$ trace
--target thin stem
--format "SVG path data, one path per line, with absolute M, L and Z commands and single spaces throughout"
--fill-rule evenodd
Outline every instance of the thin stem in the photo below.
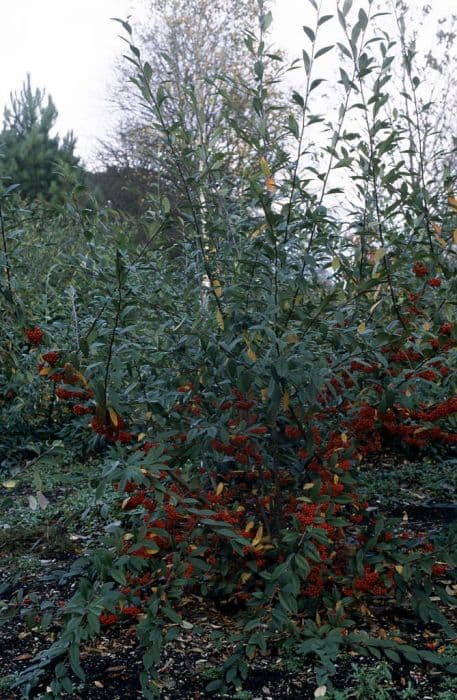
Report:
M 2 240 L 3 249 L 5 260 L 5 270 L 7 281 L 8 288 L 11 299 L 13 295 L 12 289 L 11 274 L 8 252 L 6 233 L 4 218 L 2 209 L 0 201 L 0 229 Z
M 312 70 L 314 58 L 316 41 L 319 27 L 319 21 L 322 5 L 322 0 L 321 1 L 317 12 L 315 32 L 315 39 L 312 44 L 309 71 L 308 70 L 305 92 L 305 99 L 302 111 L 302 118 L 297 153 L 292 180 L 291 190 L 288 204 L 288 208 L 284 238 L 284 244 L 287 244 L 290 223 L 292 214 L 292 206 L 295 193 L 297 186 L 298 172 L 306 124 L 305 125 L 306 114 L 308 107 Z
M 118 250 L 117 255 L 118 260 L 117 271 L 117 278 L 118 284 L 116 308 L 116 313 L 109 343 L 107 361 L 105 369 L 104 384 L 104 408 L 106 409 L 107 405 L 109 374 L 113 356 L 113 351 L 122 308 L 123 295 L 122 294 L 122 284 L 120 270 L 120 254 Z

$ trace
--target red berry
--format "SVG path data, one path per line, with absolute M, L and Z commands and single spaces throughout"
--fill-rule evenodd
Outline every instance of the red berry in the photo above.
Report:
M 49 364 L 51 366 L 55 366 L 57 363 L 59 359 L 59 353 L 55 351 L 51 351 L 43 355 L 43 360 Z
M 428 280 L 428 282 L 429 286 L 437 288 L 441 286 L 441 279 L 439 278 L 432 278 Z
M 38 326 L 33 327 L 35 328 L 25 330 L 25 334 L 27 337 L 31 345 L 38 345 L 41 343 L 44 333 Z

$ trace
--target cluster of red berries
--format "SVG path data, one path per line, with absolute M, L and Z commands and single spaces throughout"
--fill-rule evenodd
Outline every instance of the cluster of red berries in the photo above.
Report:
M 436 277 L 428 280 L 427 284 L 432 287 L 437 288 L 441 286 L 442 282 L 440 278 L 436 278 Z
M 41 342 L 44 336 L 44 331 L 37 326 L 33 326 L 35 327 L 29 329 L 25 329 L 25 334 L 30 344 L 34 346 L 38 346 Z
M 428 269 L 426 265 L 419 261 L 416 261 L 413 265 L 412 269 L 414 274 L 418 277 L 423 277 L 427 275 L 428 273 Z
M 81 416 L 94 413 L 93 412 L 93 407 L 88 405 L 76 404 L 72 407 L 72 410 L 73 414 L 77 416 Z
M 58 351 L 50 351 L 42 355 L 43 360 L 51 367 L 54 367 L 58 362 L 60 358 L 60 355 Z
M 381 576 L 379 572 L 374 570 L 370 565 L 366 565 L 365 568 L 363 577 L 356 577 L 353 584 L 354 590 L 364 592 L 369 592 L 375 595 L 383 595 L 387 594 L 387 588 L 381 581 Z M 390 568 L 386 573 L 392 582 L 393 577 L 393 573 Z
M 108 412 L 107 412 L 103 421 L 99 417 L 94 416 L 91 422 L 91 426 L 94 431 L 105 438 L 110 443 L 114 443 L 118 442 L 122 444 L 129 444 L 134 440 L 134 436 L 131 432 L 124 430 L 125 426 L 125 422 L 121 417 L 116 415 L 116 418 L 113 420 Z
M 78 417 L 93 414 L 97 410 L 92 401 L 94 394 L 93 390 L 88 386 L 84 377 L 80 372 L 75 371 L 71 363 L 66 363 L 61 370 L 59 367 L 57 371 L 53 371 L 60 359 L 60 353 L 56 351 L 50 351 L 42 355 L 44 363 L 38 363 L 38 372 L 57 384 L 62 382 L 63 386 L 56 387 L 55 394 L 60 401 L 70 401 L 75 400 L 79 402 L 71 406 L 72 413 Z M 94 432 L 104 436 L 108 443 L 118 442 L 122 444 L 129 444 L 135 439 L 133 434 L 124 429 L 125 425 L 124 420 L 113 412 L 106 411 L 103 421 L 97 415 L 92 418 L 91 426 Z M 69 386 L 79 387 L 71 390 Z M 147 450 L 148 442 L 145 446 L 145 453 Z

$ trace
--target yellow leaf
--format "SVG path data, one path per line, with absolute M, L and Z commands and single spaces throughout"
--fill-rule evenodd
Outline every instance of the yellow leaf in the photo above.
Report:
M 382 303 L 383 299 L 382 298 L 380 299 L 374 303 L 370 309 L 370 314 L 372 314 L 375 309 Z
M 271 176 L 271 171 L 265 157 L 262 156 L 260 160 L 260 166 L 262 171 L 266 178 Z
M 115 410 L 111 407 L 108 407 L 108 412 L 111 422 L 114 427 L 117 427 L 119 423 L 119 418 Z
M 268 388 L 264 388 L 261 391 L 262 402 L 266 402 L 268 397 Z
M 336 257 L 335 256 L 332 260 L 331 266 L 334 271 L 336 271 L 338 270 L 340 266 L 340 262 L 338 258 Z
M 145 550 L 147 553 L 152 555 L 157 553 L 161 550 L 156 546 L 154 547 L 149 547 Z
M 221 482 L 217 485 L 216 494 L 217 496 L 221 495 L 224 489 L 224 484 Z
M 39 375 L 42 376 L 47 376 L 52 370 L 52 368 L 50 367 L 42 367 L 39 371 Z
M 363 322 L 361 322 L 357 328 L 357 332 L 360 334 L 364 333 L 366 329 L 366 324 Z
M 396 564 L 398 565 L 395 565 L 395 569 L 400 576 L 403 572 L 404 566 L 400 564 Z
M 429 321 L 425 321 L 423 325 L 423 330 L 426 332 L 430 331 L 432 327 L 432 325 Z
M 276 182 L 272 176 L 268 176 L 266 180 L 266 188 L 268 193 L 270 194 L 274 194 L 277 188 Z
M 347 434 L 345 433 L 341 433 L 340 438 L 341 436 L 341 442 L 342 440 L 343 444 L 347 444 L 348 440 Z
M 224 330 L 225 326 L 224 324 L 224 320 L 221 311 L 218 309 L 217 308 L 216 315 L 216 320 L 218 325 L 221 330 Z
M 339 477 L 336 473 L 333 478 L 334 484 L 338 484 L 339 482 Z
M 253 528 L 255 524 L 254 521 L 249 521 L 244 529 L 248 532 Z
M 448 196 L 448 202 L 449 204 L 452 209 L 457 210 L 457 199 L 454 197 L 450 196 L 449 198 Z
M 457 228 L 455 231 L 454 229 L 453 236 L 453 241 L 456 246 L 457 244 Z
M 241 579 L 241 583 L 245 583 L 252 577 L 252 573 L 248 572 L 244 572 L 246 573 L 242 573 L 240 579 Z
M 304 489 L 302 490 L 309 490 L 313 488 L 314 486 L 314 482 L 307 482 L 309 483 L 305 483 L 302 488 Z
M 142 441 L 146 436 L 146 434 L 144 433 L 140 433 L 138 436 L 138 442 Z
M 283 395 L 281 401 L 281 406 L 284 412 L 287 412 L 289 408 L 289 404 L 290 398 L 288 391 L 286 390 Z
M 260 525 L 253 540 L 252 541 L 252 546 L 254 547 L 260 543 L 262 539 L 263 535 L 263 527 L 264 526 Z
M 87 381 L 83 374 L 80 372 L 74 372 L 75 376 L 85 385 L 87 385 Z
M 257 358 L 257 356 L 255 352 L 252 348 L 248 334 L 245 331 L 244 336 L 244 338 L 247 350 L 247 354 L 249 358 L 250 358 L 252 362 L 256 362 Z
M 251 234 L 251 238 L 257 238 L 260 234 L 267 226 L 267 225 L 268 224 L 264 223 L 259 227 Z
M 222 292 L 223 292 L 221 284 L 218 280 L 214 279 L 213 282 L 213 286 L 215 295 L 219 298 L 222 296 Z
M 9 480 L 7 481 L 2 483 L 2 486 L 7 489 L 13 489 L 16 485 L 17 482 L 13 480 Z
M 134 538 L 132 533 L 127 533 L 123 536 L 123 540 L 128 541 Z
M 385 254 L 385 250 L 383 248 L 379 248 L 375 251 L 374 258 L 375 262 L 379 262 L 380 261 L 384 258 Z
M 248 357 L 250 358 L 252 362 L 256 362 L 257 358 L 257 356 L 254 350 L 250 347 L 247 352 Z

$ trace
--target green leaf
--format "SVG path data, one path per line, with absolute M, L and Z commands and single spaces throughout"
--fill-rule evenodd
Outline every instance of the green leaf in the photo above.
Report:
M 73 671 L 81 680 L 85 681 L 85 674 L 81 666 L 80 661 L 80 647 L 78 643 L 72 642 L 69 649 L 69 655 L 71 667 Z
M 282 590 L 278 595 L 278 599 L 282 607 L 288 612 L 292 614 L 297 614 L 297 603 L 294 597 L 289 594 L 285 594 Z
M 343 16 L 346 17 L 352 8 L 353 0 L 345 0 L 343 5 L 342 12 Z
M 311 66 L 311 61 L 309 56 L 307 52 L 303 49 L 302 53 L 305 70 L 306 73 L 309 74 Z
M 387 658 L 396 663 L 400 663 L 401 659 L 400 654 L 396 654 L 398 653 L 392 649 L 384 649 L 384 653 L 387 657 Z
M 316 79 L 314 80 L 313 80 L 310 86 L 310 93 L 322 83 L 326 81 L 326 79 Z
M 207 684 L 205 688 L 207 692 L 211 693 L 214 692 L 221 690 L 223 686 L 223 681 L 219 679 L 218 680 L 214 680 Z
M 168 606 L 162 608 L 162 613 L 169 619 L 173 622 L 177 624 L 181 624 L 181 618 L 179 614 L 172 608 Z
M 322 25 L 334 17 L 334 15 L 324 15 L 318 19 L 318 26 L 320 26 Z
M 304 108 L 305 103 L 303 98 L 298 92 L 294 91 L 292 94 L 292 98 L 294 102 L 300 106 L 302 108 Z
M 289 115 L 288 120 L 288 125 L 289 129 L 291 132 L 295 137 L 297 140 L 299 137 L 299 126 L 294 116 L 293 115 Z
M 262 28 L 264 32 L 268 30 L 271 25 L 273 20 L 273 16 L 271 11 L 269 11 L 263 16 L 262 21 Z
M 363 31 L 367 28 L 368 24 L 368 17 L 364 9 L 360 7 L 358 16 L 359 20 L 359 23 Z
M 304 573 L 306 578 L 308 576 L 310 571 L 310 567 L 308 561 L 302 555 L 298 554 L 296 554 L 294 558 L 294 560 L 297 566 L 300 570 L 300 571 Z
M 315 34 L 313 30 L 305 25 L 304 27 L 303 25 L 303 30 L 307 36 L 308 36 L 312 43 L 313 41 L 314 43 L 316 36 L 315 38 Z
M 334 48 L 335 45 L 333 44 L 331 45 L 329 45 L 320 49 L 316 52 L 315 57 L 316 59 L 325 54 Z
M 145 79 L 148 83 L 150 83 L 152 76 L 152 68 L 150 64 L 151 63 L 145 62 L 143 66 L 143 70 Z

